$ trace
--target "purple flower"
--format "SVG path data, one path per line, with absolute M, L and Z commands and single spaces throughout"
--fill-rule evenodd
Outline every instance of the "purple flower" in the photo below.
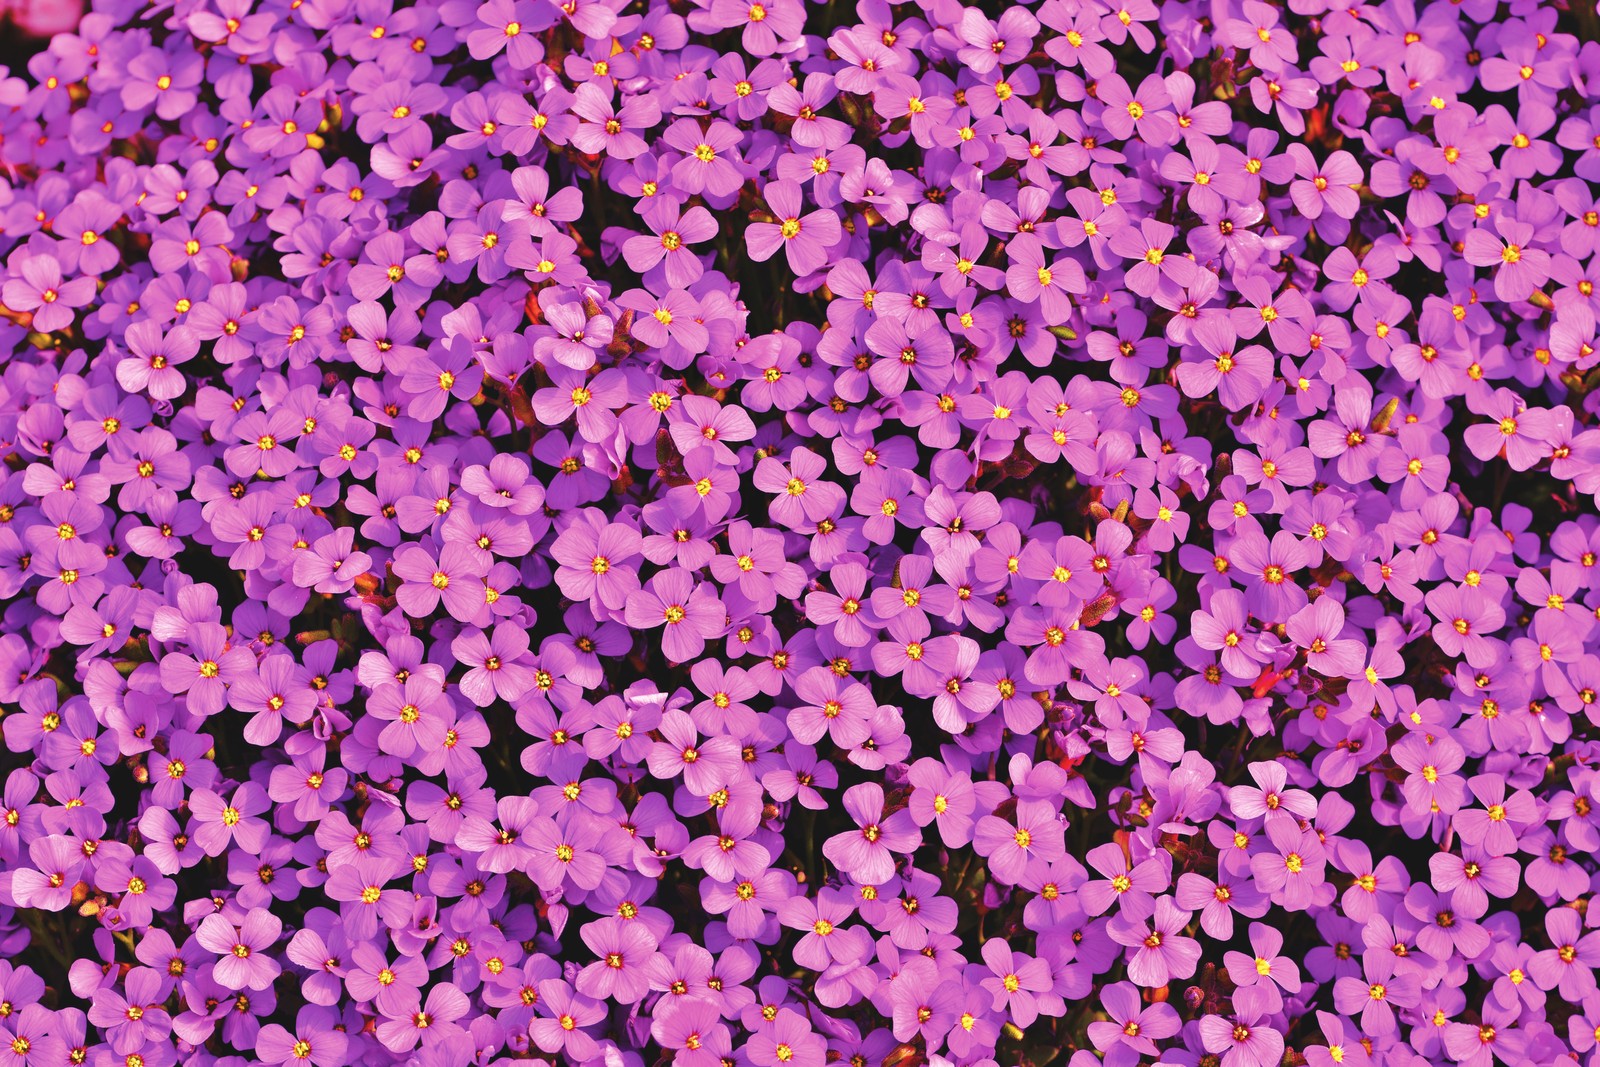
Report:
M 308 1005 L 299 1011 L 293 1031 L 277 1024 L 269 1024 L 263 1027 L 257 1039 L 256 1051 L 262 1062 L 283 1067 L 308 1061 L 321 1067 L 330 1067 L 343 1061 L 348 1047 L 348 1037 L 333 1027 L 334 1015 L 329 1009 Z
M 1134 919 L 1124 915 L 1113 918 L 1106 928 L 1112 939 L 1129 950 L 1127 969 L 1129 979 L 1137 985 L 1156 988 L 1172 980 L 1190 977 L 1195 972 L 1201 952 L 1198 941 L 1180 934 L 1192 914 L 1175 906 L 1168 897 L 1157 898 L 1153 914 L 1147 919 Z
M 164 334 L 153 322 L 141 321 L 130 324 L 126 337 L 128 355 L 117 364 L 116 373 L 118 383 L 129 392 L 146 392 L 153 400 L 172 400 L 184 394 L 187 384 L 182 372 L 176 366 L 191 359 L 199 352 L 200 341 L 186 326 L 177 326 Z
M 982 979 L 981 985 L 994 996 L 994 1009 L 1007 1011 L 1016 1026 L 1030 1026 L 1039 1017 L 1035 995 L 1050 990 L 1052 985 L 1049 969 L 1045 961 L 1014 952 L 1003 938 L 991 938 L 983 944 L 982 956 L 991 973 Z
M 21 1066 L 240 1060 L 454 1066 L 534 1057 L 584 1064 L 1006 1064 L 1064 1047 L 1071 1067 L 1274 1067 L 1291 1048 L 1312 1067 L 1427 1060 L 1548 1064 L 1591 1055 L 1600 1023 L 1594 936 L 1583 910 L 1600 848 L 1600 520 L 1599 330 L 1600 58 L 1579 11 L 1529 3 L 1159 5 L 1146 0 L 999 7 L 497 0 L 306 0 L 279 8 L 206 0 L 173 15 L 102 3 L 56 29 L 25 4 L 9 17 L 25 63 L 0 78 L 0 325 L 9 355 L 0 378 L 0 736 L 14 759 L 0 798 L 0 1046 Z
M 637 1002 L 648 989 L 647 966 L 656 953 L 657 941 L 642 925 L 611 917 L 586 924 L 581 931 L 582 939 L 597 959 L 583 968 L 577 980 L 579 992 L 599 1000 L 614 999 L 624 1004 Z
M 219 914 L 208 915 L 200 924 L 194 936 L 201 946 L 218 957 L 213 966 L 216 980 L 229 988 L 259 990 L 267 989 L 282 969 L 267 951 L 278 939 L 282 931 L 282 923 L 277 917 L 264 909 L 257 908 L 247 913 L 238 926 Z
M 655 575 L 647 585 L 627 595 L 625 616 L 630 626 L 647 629 L 663 627 L 662 650 L 673 662 L 686 662 L 698 656 L 706 642 L 723 634 L 727 625 L 724 605 L 704 583 L 696 583 L 691 573 L 680 568 L 671 568 Z
M 555 979 L 545 979 L 538 984 L 538 993 L 542 1015 L 531 1022 L 529 1034 L 541 1050 L 551 1053 L 564 1052 L 582 1061 L 594 1056 L 598 1048 L 594 1039 L 584 1028 L 600 1022 L 605 1016 L 604 1005 L 598 1001 L 573 992 L 566 982 Z
M 823 846 L 823 855 L 861 884 L 882 884 L 890 879 L 894 871 L 894 854 L 908 854 L 921 843 L 921 833 L 908 812 L 901 811 L 885 816 L 883 789 L 870 781 L 851 788 L 843 795 L 843 805 L 857 825 L 857 829 L 830 838 Z
M 990 814 L 978 820 L 974 835 L 974 848 L 988 860 L 990 869 L 996 878 L 1008 884 L 1017 884 L 1031 861 L 1036 857 L 1049 861 L 1064 855 L 1064 827 L 1060 819 L 1043 802 L 1031 801 L 1018 804 L 1014 824 Z
M 48 333 L 68 325 L 73 321 L 77 309 L 89 304 L 95 290 L 94 278 L 85 276 L 65 280 L 60 263 L 50 256 L 32 256 L 21 260 L 17 276 L 7 280 L 0 292 L 6 306 L 16 311 L 33 312 L 33 327 L 40 332 Z
M 673 184 L 688 194 L 706 193 L 714 197 L 725 197 L 736 191 L 743 182 L 737 149 L 743 137 L 731 124 L 713 120 L 706 129 L 693 120 L 681 119 L 668 126 L 662 136 L 663 143 L 681 153 L 681 157 L 672 167 Z
M 675 288 L 687 288 L 700 279 L 704 272 L 703 264 L 689 246 L 709 240 L 717 234 L 717 225 L 705 208 L 696 206 L 684 211 L 673 200 L 661 200 L 649 204 L 642 217 L 655 235 L 630 237 L 623 245 L 623 252 L 630 267 L 642 274 L 648 274 L 660 263 L 667 284 Z
M 829 249 L 838 243 L 841 232 L 838 218 L 831 210 L 823 209 L 803 214 L 801 186 L 789 181 L 777 181 L 766 186 L 763 193 L 777 222 L 756 224 L 749 227 L 747 239 L 751 256 L 757 261 L 766 261 L 782 248 L 793 273 L 804 276 L 820 269 L 826 264 Z
M 28 847 L 29 867 L 20 867 L 13 873 L 10 894 L 17 906 L 58 912 L 68 906 L 85 865 L 81 849 L 69 838 L 60 834 L 37 837 Z
M 1025 303 L 1037 302 L 1047 324 L 1056 325 L 1066 322 L 1072 311 L 1071 295 L 1081 295 L 1087 291 L 1087 284 L 1082 267 L 1074 260 L 1062 257 L 1048 262 L 1038 238 L 1026 233 L 1018 236 L 1006 247 L 1011 264 L 1006 271 L 1007 288 L 1012 295 Z
M 1199 1025 L 1201 1041 L 1207 1051 L 1221 1054 L 1221 1063 L 1226 1067 L 1268 1067 L 1283 1056 L 1284 1039 L 1278 1031 L 1265 1022 L 1261 1014 L 1252 1012 L 1228 1018 L 1216 1015 L 1209 1015 L 1202 1018 Z

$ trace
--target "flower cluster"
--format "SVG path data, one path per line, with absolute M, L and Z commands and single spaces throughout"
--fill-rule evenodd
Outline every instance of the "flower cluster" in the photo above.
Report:
M 1269 1067 L 1592 1062 L 1600 1031 L 1600 565 L 1600 26 L 1592 8 L 1525 0 L 1042 0 L 1011 5 L 762 0 L 96 0 L 82 21 L 0 84 L 0 729 L 0 1060 L 9 1067 L 552 1063 L 689 1067 Z

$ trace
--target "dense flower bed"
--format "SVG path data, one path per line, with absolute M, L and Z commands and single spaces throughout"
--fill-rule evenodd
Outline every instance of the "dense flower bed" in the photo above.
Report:
M 1241 1067 L 1590 1062 L 1600 1029 L 1600 915 L 1589 908 L 1600 845 L 1600 566 L 1599 294 L 1600 26 L 1593 11 L 1537 2 L 1051 0 L 1007 7 L 798 0 L 264 0 L 104 1 L 0 87 L 0 595 L 4 771 L 0 855 L 0 1065 L 605 1063 L 606 1067 L 913 1067 L 917 1064 Z

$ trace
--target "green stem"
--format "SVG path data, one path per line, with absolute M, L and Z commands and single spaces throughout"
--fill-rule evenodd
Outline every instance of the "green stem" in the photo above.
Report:
M 53 915 L 33 909 L 19 909 L 20 914 L 31 935 L 30 946 L 39 948 L 60 966 L 63 978 L 68 973 L 73 962 L 65 947 L 67 940 L 64 927 L 52 929 L 60 925 L 52 921 Z
M 1573 0 L 1570 9 L 1577 27 L 1579 39 L 1586 42 L 1600 40 L 1600 17 L 1597 13 L 1596 0 Z

